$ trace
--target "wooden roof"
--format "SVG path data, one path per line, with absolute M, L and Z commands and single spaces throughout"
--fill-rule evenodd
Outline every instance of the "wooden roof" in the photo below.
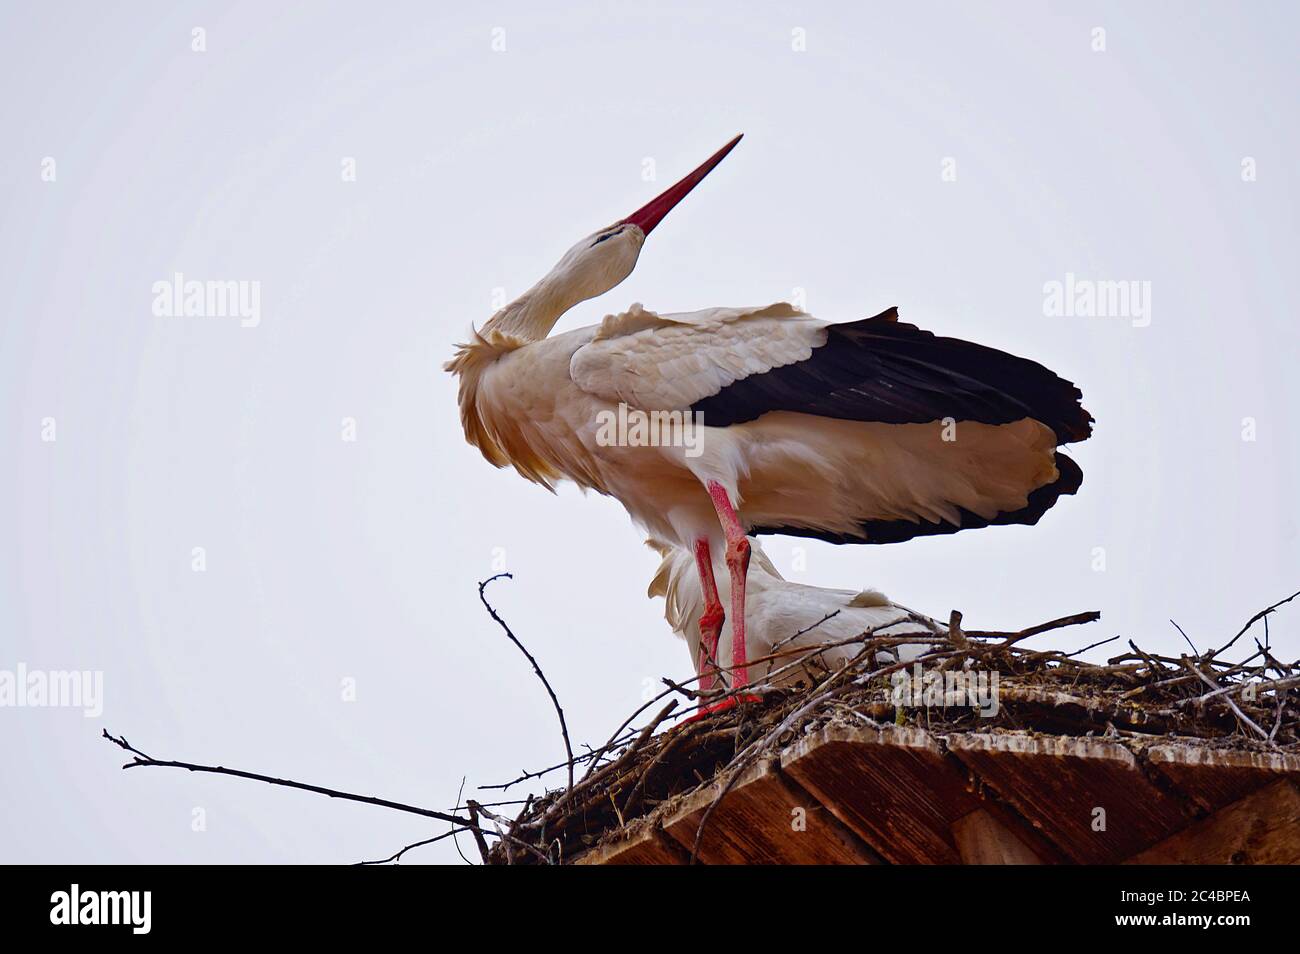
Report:
M 1201 739 L 1141 740 L 1049 735 L 1025 730 L 945 731 L 864 721 L 858 724 L 832 720 L 748 769 L 713 809 L 699 837 L 697 861 L 708 864 L 1039 863 L 1300 863 L 1300 756 L 1254 750 Z M 583 864 L 679 864 L 688 862 L 705 814 L 718 797 L 722 783 L 716 781 L 660 805 L 654 812 L 610 833 L 574 860 Z

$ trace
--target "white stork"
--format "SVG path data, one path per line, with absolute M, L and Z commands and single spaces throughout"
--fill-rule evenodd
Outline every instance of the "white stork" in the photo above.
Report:
M 867 633 L 874 637 L 944 636 L 948 630 L 929 619 L 894 603 L 878 591 L 830 589 L 785 580 L 767 556 L 757 539 L 750 540 L 752 558 L 747 573 L 744 615 L 751 685 L 789 686 L 849 663 L 863 648 L 854 639 Z M 717 657 L 726 658 L 733 644 L 732 625 L 725 621 L 715 648 L 706 647 L 701 624 L 706 605 L 693 553 L 685 548 L 653 539 L 646 542 L 663 557 L 648 589 L 648 597 L 664 597 L 665 617 L 673 631 L 685 640 L 698 674 L 701 694 L 708 694 L 714 687 L 713 672 L 718 670 Z M 877 660 L 910 662 L 926 650 L 927 643 L 905 643 L 877 653 Z M 725 576 L 718 589 L 726 588 Z
M 562 478 L 618 499 L 648 536 L 673 542 L 694 553 L 705 602 L 701 625 L 706 643 L 715 648 L 725 616 L 713 572 L 712 554 L 720 549 L 729 571 L 735 686 L 746 685 L 745 583 L 751 548 L 746 534 L 783 533 L 815 537 L 837 543 L 893 543 L 919 536 L 1001 524 L 1032 524 L 1064 494 L 1075 493 L 1082 473 L 1056 446 L 1088 437 L 1091 418 L 1081 406 L 1079 390 L 1037 363 L 967 341 L 938 337 L 898 320 L 893 308 L 871 318 L 839 324 L 819 320 L 784 303 L 660 315 L 637 304 L 594 325 L 551 336 L 555 323 L 573 306 L 611 290 L 632 272 L 648 233 L 737 145 L 739 135 L 700 167 L 633 214 L 583 237 L 538 284 L 493 315 L 445 367 L 459 377 L 460 414 L 466 438 L 488 461 L 550 488 Z M 650 446 L 606 439 L 606 424 L 621 411 L 624 416 L 680 411 L 703 415 L 697 443 Z

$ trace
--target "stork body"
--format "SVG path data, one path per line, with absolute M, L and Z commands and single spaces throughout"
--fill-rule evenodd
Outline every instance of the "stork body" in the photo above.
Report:
M 845 665 L 861 651 L 862 645 L 851 641 L 866 634 L 875 637 L 935 636 L 947 632 L 932 621 L 892 602 L 878 591 L 823 588 L 784 580 L 756 539 L 751 539 L 751 561 L 747 577 L 745 614 L 749 676 L 753 685 L 792 686 Z M 663 556 L 647 594 L 665 600 L 665 617 L 673 631 L 686 641 L 704 692 L 712 689 L 716 658 L 730 656 L 734 634 L 730 622 L 724 623 L 717 646 L 710 650 L 701 625 L 705 603 L 693 553 L 678 546 L 653 540 L 648 543 Z M 905 643 L 877 653 L 877 660 L 910 662 L 926 650 L 925 643 Z
M 619 500 L 646 535 L 673 542 L 693 554 L 705 603 L 701 623 L 706 643 L 716 644 L 725 616 L 713 567 L 716 553 L 724 556 L 735 639 L 730 661 L 738 686 L 747 683 L 744 606 L 751 533 L 790 533 L 842 543 L 885 543 L 994 524 L 1033 524 L 1060 496 L 1077 490 L 1082 473 L 1056 446 L 1088 437 L 1090 419 L 1075 387 L 1036 363 L 958 339 L 940 338 L 897 320 L 896 310 L 847 324 L 825 323 L 786 304 L 659 315 L 638 305 L 588 327 L 550 337 L 555 322 L 574 305 L 611 289 L 631 273 L 649 230 L 726 155 L 739 137 L 699 168 L 635 214 L 581 240 L 537 285 L 489 319 L 446 367 L 460 377 L 459 404 L 466 437 L 490 462 L 551 488 L 562 478 Z M 668 412 L 703 420 L 692 442 L 644 444 L 607 438 L 610 417 Z

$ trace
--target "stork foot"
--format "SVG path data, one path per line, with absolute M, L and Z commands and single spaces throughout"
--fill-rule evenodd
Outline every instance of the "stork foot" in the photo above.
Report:
M 699 711 L 683 720 L 684 724 L 694 722 L 712 714 L 729 710 L 742 703 L 758 703 L 763 701 L 761 695 L 747 694 L 728 696 L 721 700 L 701 707 Z

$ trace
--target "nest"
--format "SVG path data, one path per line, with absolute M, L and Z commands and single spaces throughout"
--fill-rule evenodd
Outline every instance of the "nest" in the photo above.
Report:
M 1266 642 L 1242 637 L 1288 599 L 1256 614 L 1224 647 L 1175 657 L 1149 653 L 1130 640 L 1127 651 L 1099 665 L 1074 658 L 1119 636 L 1071 652 L 1031 650 L 1018 645 L 1028 637 L 1100 618 L 1096 613 L 1078 614 L 1016 632 L 964 631 L 957 612 L 946 627 L 931 625 L 933 636 L 884 637 L 868 632 L 845 642 L 859 647 L 852 661 L 838 670 L 819 669 L 816 658 L 831 647 L 774 650 L 775 669 L 794 667 L 805 676 L 798 686 L 744 694 L 733 708 L 657 730 L 703 704 L 689 685 L 664 680 L 668 689 L 633 713 L 605 745 L 552 767 L 495 787 L 502 789 L 567 767 L 573 784 L 529 799 L 513 820 L 470 801 L 471 812 L 491 818 L 500 837 L 486 857 L 491 864 L 567 863 L 616 832 L 704 786 L 718 784 L 718 794 L 699 825 L 702 833 L 713 809 L 749 767 L 831 722 L 907 724 L 943 733 L 1005 731 L 1111 738 L 1137 748 L 1174 737 L 1207 747 L 1275 753 L 1300 752 L 1300 712 L 1293 688 L 1300 685 L 1300 663 L 1278 661 Z M 954 687 L 973 686 L 975 678 L 997 687 L 995 711 L 951 704 Z M 895 647 L 920 643 L 926 650 L 915 660 L 896 662 Z M 1240 656 L 1253 641 L 1254 651 L 1237 662 L 1224 661 L 1223 655 L 1240 644 Z M 657 705 L 663 705 L 643 727 L 630 727 Z M 917 694 L 919 675 L 927 681 Z

